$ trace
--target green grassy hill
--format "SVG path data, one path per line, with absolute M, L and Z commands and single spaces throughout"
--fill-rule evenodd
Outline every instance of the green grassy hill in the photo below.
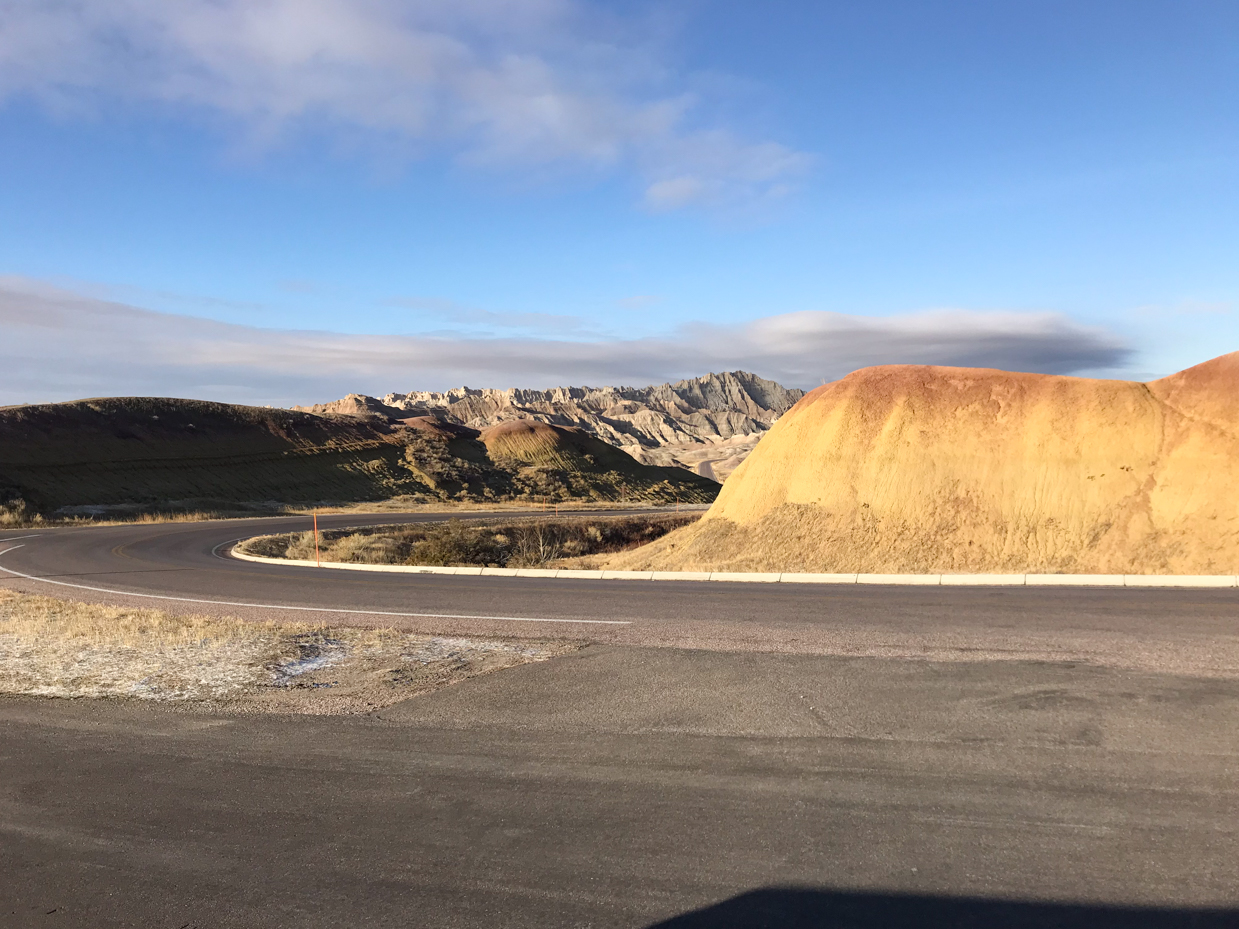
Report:
M 423 417 L 398 422 L 384 417 L 323 416 L 302 412 L 163 398 L 108 398 L 67 403 L 0 408 L 0 502 L 21 500 L 44 514 L 66 507 L 131 505 L 146 508 L 218 508 L 271 501 L 285 504 L 370 501 L 405 496 L 428 500 L 525 499 L 544 495 L 553 500 L 627 498 L 655 502 L 712 500 L 719 486 L 680 469 L 646 467 L 590 436 L 584 445 L 576 431 L 550 427 L 552 435 L 540 435 L 541 457 L 513 454 L 473 430 Z

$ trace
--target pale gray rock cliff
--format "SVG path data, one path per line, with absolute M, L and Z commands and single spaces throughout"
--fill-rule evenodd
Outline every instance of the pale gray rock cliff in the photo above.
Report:
M 680 465 L 720 481 L 743 460 L 763 433 L 805 393 L 743 371 L 715 374 L 643 388 L 619 387 L 559 387 L 546 390 L 457 388 L 443 392 L 390 393 L 380 401 L 360 395 L 306 409 L 318 412 L 404 417 L 430 415 L 477 429 L 514 419 L 534 419 L 554 424 L 580 427 L 619 447 L 646 464 Z

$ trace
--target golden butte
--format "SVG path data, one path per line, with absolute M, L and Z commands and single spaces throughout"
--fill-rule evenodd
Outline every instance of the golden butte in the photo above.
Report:
M 1102 573 L 1115 574 L 1239 574 L 1239 357 L 1237 351 L 1149 384 L 926 365 L 865 368 L 809 393 L 778 421 L 729 480 L 702 521 L 613 561 L 608 567 L 761 571 Z

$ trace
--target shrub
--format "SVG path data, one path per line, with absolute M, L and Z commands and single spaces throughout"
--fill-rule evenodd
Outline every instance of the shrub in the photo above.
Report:
M 565 543 L 572 540 L 565 539 L 566 533 L 563 524 L 536 522 L 531 524 L 517 527 L 514 532 L 513 549 L 507 564 L 512 567 L 540 567 L 562 556 L 565 552 Z
M 323 562 L 456 566 L 540 567 L 558 560 L 618 552 L 644 545 L 699 518 L 699 513 L 676 515 L 667 514 L 614 517 L 536 518 L 472 524 L 455 519 L 442 523 L 373 527 L 356 530 L 327 530 L 320 532 L 319 543 Z M 312 531 L 250 539 L 243 547 L 252 554 L 313 561 L 316 550 Z
M 32 509 L 23 498 L 17 497 L 0 504 L 0 527 L 13 528 L 21 528 L 39 524 L 43 521 L 43 517 Z
M 427 528 L 425 538 L 414 543 L 409 560 L 411 564 L 449 566 L 454 565 L 485 565 L 502 564 L 506 562 L 508 552 L 497 544 L 494 530 L 466 527 L 456 518 L 446 523 Z

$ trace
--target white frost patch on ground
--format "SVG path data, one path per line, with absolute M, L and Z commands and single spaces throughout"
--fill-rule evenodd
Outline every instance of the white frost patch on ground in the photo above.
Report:
M 383 630 L 276 625 L 197 616 L 179 617 L 161 611 L 86 604 L 0 590 L 0 693 L 66 698 L 133 698 L 155 701 L 284 703 L 313 693 L 351 711 L 382 705 L 478 674 L 551 658 L 575 647 L 557 643 L 524 643 L 422 635 Z
M 550 648 L 508 642 L 475 640 L 460 638 L 432 637 L 416 644 L 413 648 L 404 650 L 401 657 L 408 661 L 423 664 L 429 664 L 442 661 L 468 661 L 484 655 L 501 654 L 529 661 L 547 660 L 558 653 Z
M 298 651 L 297 657 L 282 661 L 274 668 L 272 682 L 273 686 L 287 686 L 297 677 L 335 665 L 349 657 L 350 649 L 340 639 L 314 635 L 297 636 L 296 644 Z

